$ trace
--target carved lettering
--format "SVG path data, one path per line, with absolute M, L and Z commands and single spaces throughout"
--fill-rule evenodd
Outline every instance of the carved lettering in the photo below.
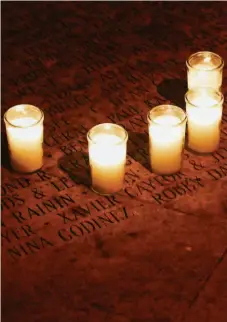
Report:
M 12 193 L 16 191 L 14 190 L 18 190 L 26 188 L 30 186 L 30 179 L 26 178 L 18 178 L 8 183 L 7 182 L 2 184 L 1 187 L 1 196 L 7 196 L 7 194 L 11 194 Z
M 152 197 L 158 204 L 162 204 L 171 200 L 173 200 L 179 196 L 183 196 L 184 195 L 188 192 L 195 192 L 198 188 L 199 187 L 204 187 L 204 184 L 203 184 L 201 179 L 197 177 L 195 178 L 187 178 L 182 182 L 174 186 L 166 188 L 159 193 L 154 193 L 153 192 Z
M 2 230 L 1 234 L 2 238 L 2 240 L 3 244 L 6 240 L 9 244 L 10 243 L 14 240 L 19 240 L 25 237 L 27 237 L 31 235 L 35 234 L 35 233 L 30 225 L 25 225 L 18 228 L 9 228 L 4 231 Z
M 219 167 L 215 169 L 211 169 L 206 171 L 209 177 L 213 179 L 214 180 L 218 180 L 224 178 L 226 175 L 227 177 L 227 163 L 223 163 L 225 164 L 219 166 Z
M 105 212 L 101 215 L 97 215 L 95 218 L 91 218 L 84 220 L 81 221 L 76 224 L 71 225 L 67 228 L 60 229 L 57 233 L 61 240 L 65 241 L 69 241 L 73 239 L 75 237 L 81 237 L 85 235 L 86 234 L 90 234 L 96 230 L 107 226 L 110 224 L 120 223 L 120 222 L 129 218 L 135 215 L 131 212 L 130 214 L 129 211 L 125 208 L 127 207 L 122 207 L 122 208 Z M 64 224 L 68 224 L 68 221 L 65 221 Z
M 7 249 L 7 252 L 8 254 L 14 261 L 19 259 L 22 257 L 33 254 L 47 247 L 53 247 L 54 245 L 54 243 L 46 238 L 42 237 L 37 237 L 33 239 L 22 244 L 17 245 Z
M 53 197 L 51 199 L 43 201 L 39 203 L 32 207 L 28 207 L 23 213 L 21 212 L 12 212 L 13 219 L 14 218 L 15 218 L 17 222 L 22 223 L 33 218 L 34 216 L 37 217 L 43 216 L 55 210 L 61 209 L 66 207 L 66 208 L 72 204 L 75 204 L 75 202 L 69 194 Z
M 227 158 L 227 149 L 223 147 L 224 148 L 219 148 L 219 150 L 215 152 L 214 152 L 211 154 L 214 159 L 218 162 Z
M 14 208 L 15 207 L 19 205 L 23 205 L 25 202 L 26 201 L 17 194 L 13 194 L 12 196 L 8 197 L 3 197 L 1 200 L 1 210 Z

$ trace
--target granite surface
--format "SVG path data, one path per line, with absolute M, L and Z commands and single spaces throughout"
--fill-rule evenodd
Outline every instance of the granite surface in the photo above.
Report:
M 2 2 L 2 114 L 13 105 L 27 103 L 40 107 L 45 113 L 44 165 L 41 170 L 30 175 L 17 174 L 10 168 L 4 123 L 2 127 L 2 322 L 9 322 L 182 322 L 227 322 L 227 108 L 225 99 L 223 114 L 221 141 L 219 151 L 202 157 L 185 149 L 183 169 L 179 174 L 168 176 L 158 176 L 151 172 L 149 164 L 147 128 L 147 113 L 154 106 L 165 103 L 173 103 L 185 109 L 184 96 L 187 89 L 185 61 L 193 52 L 205 50 L 216 52 L 227 62 L 227 4 L 222 2 L 66 2 Z M 127 164 L 124 189 L 115 195 L 107 197 L 96 195 L 90 188 L 86 133 L 91 127 L 101 122 L 112 122 L 123 125 L 129 133 Z M 224 68 L 223 83 L 223 95 L 227 88 L 227 74 Z

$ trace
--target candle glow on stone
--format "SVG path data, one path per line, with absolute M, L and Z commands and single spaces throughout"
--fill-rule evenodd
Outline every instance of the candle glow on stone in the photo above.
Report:
M 7 111 L 4 118 L 5 120 L 6 130 L 12 168 L 17 171 L 27 173 L 33 172 L 41 168 L 43 163 L 43 150 L 42 146 L 43 138 L 43 114 L 38 108 L 31 105 L 19 105 L 11 108 Z
M 163 114 L 161 115 L 153 116 L 152 121 L 149 122 L 150 159 L 152 171 L 159 174 L 170 174 L 178 172 L 181 168 L 182 160 L 182 152 L 184 144 L 185 134 L 185 121 L 181 118 L 176 115 Z M 181 113 L 184 114 L 183 110 Z M 180 109 L 175 107 L 173 108 Z M 148 118 L 149 121 L 149 115 Z
M 114 126 L 121 128 L 121 127 L 114 124 L 101 124 L 98 126 L 105 126 L 105 130 L 110 130 L 110 133 L 99 133 L 94 133 L 91 140 L 88 139 L 89 145 L 89 160 L 91 169 L 92 185 L 94 191 L 103 194 L 110 194 L 118 191 L 122 189 L 124 180 L 126 157 L 126 140 L 122 140 L 122 137 L 116 134 L 111 131 Z M 125 136 L 125 131 L 122 127 L 122 131 Z

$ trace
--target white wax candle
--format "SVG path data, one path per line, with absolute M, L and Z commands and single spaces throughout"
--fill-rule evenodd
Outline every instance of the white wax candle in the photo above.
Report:
M 91 171 L 92 181 L 92 185 L 95 191 L 104 194 L 110 194 L 118 191 L 122 189 L 123 184 L 124 180 L 125 169 L 126 155 L 126 143 L 122 144 L 122 139 L 116 135 L 108 134 L 97 134 L 93 139 L 93 143 L 89 143 L 89 156 Z
M 29 173 L 41 168 L 43 163 L 43 150 L 42 146 L 43 138 L 43 123 L 37 123 L 37 119 L 30 117 L 20 117 L 10 121 L 14 126 L 7 124 L 6 127 L 8 143 L 10 152 L 11 164 L 13 168 L 17 171 L 22 172 Z
M 160 174 L 171 174 L 179 171 L 181 167 L 182 159 L 182 152 L 184 143 L 185 133 L 185 125 L 180 125 L 181 120 L 177 116 L 171 115 L 162 115 L 158 116 L 154 119 L 154 123 L 149 124 L 150 151 L 150 155 L 151 165 L 153 172 Z
M 215 99 L 204 94 L 195 98 L 192 104 L 197 106 L 192 106 L 187 102 L 186 106 L 188 119 L 188 146 L 193 150 L 202 153 L 207 153 L 215 151 L 218 147 L 220 139 L 220 128 L 222 113 L 222 106 L 211 107 L 219 103 Z
M 208 57 L 205 57 L 203 62 L 196 64 L 188 69 L 188 89 L 191 89 L 199 87 L 209 87 L 218 90 L 221 88 L 222 82 L 222 68 L 217 68 L 217 64 L 216 66 L 212 61 L 210 56 L 206 56 Z

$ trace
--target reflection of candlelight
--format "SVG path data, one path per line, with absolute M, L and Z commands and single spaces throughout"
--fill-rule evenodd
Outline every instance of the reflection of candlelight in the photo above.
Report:
M 188 88 L 190 89 L 198 87 L 211 87 L 218 90 L 221 88 L 222 82 L 222 75 L 224 63 L 221 57 L 215 53 L 209 52 L 199 52 L 190 56 L 186 63 L 188 70 Z
M 184 112 L 179 108 L 175 106 L 167 105 L 161 105 L 151 110 L 148 115 L 149 128 L 150 148 L 150 157 L 151 165 L 153 172 L 160 174 L 169 174 L 177 172 L 180 170 L 182 161 L 182 152 L 184 144 L 185 135 L 185 131 L 186 117 Z
M 188 144 L 191 149 L 203 153 L 207 153 L 215 151 L 218 147 L 220 139 L 220 127 L 222 115 L 222 111 L 223 97 L 221 93 L 217 92 L 212 89 L 202 88 L 188 91 L 185 97 L 186 99 L 186 107 L 188 119 Z
M 88 134 L 89 150 L 89 158 L 91 170 L 92 182 L 92 186 L 95 191 L 101 194 L 110 194 L 118 191 L 122 189 L 124 180 L 125 169 L 126 155 L 126 151 L 127 133 L 122 127 L 115 124 L 107 124 L 101 124 L 94 127 L 90 130 Z
M 35 171 L 42 167 L 43 161 L 43 151 L 42 147 L 43 137 L 43 114 L 40 109 L 34 106 L 30 105 L 19 105 L 11 108 L 5 113 L 4 120 L 5 120 L 7 136 L 9 147 L 12 167 L 17 171 L 27 173 Z

